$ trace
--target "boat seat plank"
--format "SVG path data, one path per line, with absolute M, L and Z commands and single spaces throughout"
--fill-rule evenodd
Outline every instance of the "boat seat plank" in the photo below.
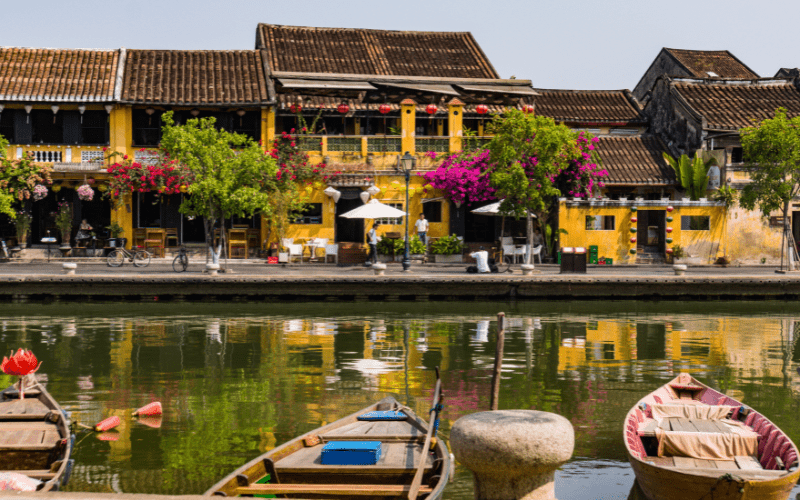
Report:
M 407 421 L 393 421 L 387 422 L 388 426 L 386 430 L 386 434 L 391 435 L 396 434 L 400 435 L 404 434 L 419 435 L 424 436 L 427 434 Z
M 719 428 L 714 421 L 709 420 L 691 419 L 691 423 L 699 432 L 703 432 L 710 433 L 720 432 Z
M 737 465 L 739 469 L 750 470 L 762 470 L 763 468 L 760 463 L 755 457 L 751 456 L 736 456 L 734 458 Z
M 647 456 L 644 460 L 653 464 L 660 467 L 672 467 L 675 465 L 674 462 L 673 457 L 663 457 Z
M 366 435 L 384 435 L 388 433 L 389 422 L 385 421 L 376 421 L 372 427 L 366 432 Z
M 694 458 L 686 457 L 680 457 L 676 456 L 672 458 L 674 462 L 674 467 L 682 469 L 695 468 L 700 466 Z M 700 460 L 703 462 L 708 462 L 710 461 L 704 460 Z M 707 463 L 705 466 L 709 468 Z M 716 468 L 715 466 L 712 468 Z
M 638 432 L 640 436 L 656 436 L 656 430 L 660 423 L 656 420 L 651 420 L 646 423 L 646 425 L 640 428 Z
M 45 419 L 50 411 L 40 400 L 33 398 L 28 398 L 23 400 L 16 399 L 8 400 L 0 402 L 0 420 L 15 419 Z
M 57 472 L 52 472 L 48 469 L 43 469 L 39 470 L 16 470 L 2 471 L 8 473 L 14 473 L 24 475 L 36 479 L 44 480 L 48 480 L 53 478 L 57 476 Z
M 409 492 L 410 485 L 356 484 L 255 484 L 244 487 L 236 488 L 236 494 L 241 495 L 268 494 L 304 494 L 323 495 L 327 494 L 339 496 L 391 496 L 395 497 Z M 432 488 L 423 485 L 419 490 L 419 494 L 428 494 L 432 492 Z
M 738 470 L 739 468 L 735 461 L 725 460 L 716 460 L 715 463 L 716 468 L 723 470 Z
M 790 474 L 786 471 L 770 470 L 739 469 L 735 474 L 737 476 L 745 480 L 772 480 L 778 477 Z M 718 469 L 698 468 L 694 468 L 689 470 L 683 470 L 687 473 L 716 478 L 728 472 Z
M 698 432 L 698 429 L 693 425 L 689 419 L 679 418 L 669 418 L 670 426 L 672 431 L 686 432 Z
M 0 426 L 0 450 L 45 450 L 54 448 L 62 437 L 56 425 L 48 422 L 24 421 L 13 421 L 11 422 L 3 422 Z
M 354 429 L 359 429 L 363 425 L 363 421 L 356 421 L 342 426 L 335 429 L 331 429 L 325 433 L 328 435 L 345 435 L 350 431 Z
M 296 452 L 279 460 L 275 464 L 276 471 L 282 476 L 289 473 L 311 472 L 316 473 L 354 473 L 365 474 L 406 473 L 409 469 L 414 469 L 416 465 L 406 465 L 409 463 L 418 465 L 421 454 L 421 446 L 417 443 L 391 442 L 383 444 L 381 459 L 374 465 L 322 465 L 321 460 L 321 454 L 322 446 L 307 447 L 300 449 Z M 432 468 L 432 461 L 428 458 L 426 469 Z
M 346 436 L 325 434 L 320 437 L 323 442 L 336 441 L 345 441 L 349 440 L 356 441 L 379 441 L 383 442 L 398 441 L 419 441 L 423 440 L 427 437 L 421 434 L 417 435 L 407 434 L 377 435 L 357 436 Z

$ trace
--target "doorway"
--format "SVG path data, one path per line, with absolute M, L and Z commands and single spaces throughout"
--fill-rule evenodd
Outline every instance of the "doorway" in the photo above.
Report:
M 640 253 L 652 256 L 664 256 L 666 251 L 666 210 L 639 210 L 637 213 L 637 248 Z
M 348 188 L 340 188 L 341 196 L 336 207 L 335 229 L 336 239 L 336 243 L 344 242 L 351 243 L 364 243 L 365 234 L 364 225 L 364 219 L 351 219 L 339 216 L 364 204 L 359 197 L 360 189 Z

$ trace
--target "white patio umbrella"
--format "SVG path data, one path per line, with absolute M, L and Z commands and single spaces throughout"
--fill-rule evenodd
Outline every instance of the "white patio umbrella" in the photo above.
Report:
M 473 210 L 470 212 L 482 215 L 499 216 L 510 216 L 511 214 L 499 211 L 500 204 L 502 203 L 502 200 Z M 537 218 L 535 214 L 531 214 L 532 218 Z
M 376 219 L 381 218 L 396 218 L 406 215 L 406 212 L 381 203 L 377 199 L 372 199 L 367 203 L 357 208 L 342 214 L 341 217 L 348 218 Z

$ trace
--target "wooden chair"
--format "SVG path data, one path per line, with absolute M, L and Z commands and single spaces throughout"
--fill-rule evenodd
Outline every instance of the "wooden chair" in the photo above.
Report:
M 166 228 L 165 233 L 165 246 L 169 247 L 173 246 L 169 244 L 170 240 L 174 240 L 174 244 L 174 247 L 180 246 L 179 245 L 178 231 L 177 228 Z
M 146 228 L 135 228 L 134 231 L 133 241 L 132 242 L 133 248 L 141 247 L 145 247 L 145 240 L 147 239 Z
M 260 233 L 260 229 L 256 228 L 246 228 L 247 234 L 247 240 L 249 248 L 259 248 Z
M 304 248 L 302 244 L 291 244 L 287 247 L 289 255 L 289 261 L 290 263 L 293 257 L 298 257 L 301 264 L 303 263 L 303 258 Z
M 148 252 L 150 248 L 154 248 L 157 250 L 152 253 L 156 256 L 164 258 L 165 242 L 165 230 L 161 229 L 154 229 L 146 228 L 146 237 L 144 241 L 144 247 Z
M 228 243 L 228 254 L 230 258 L 248 258 L 248 250 L 247 229 L 230 229 L 228 232 L 227 245 Z M 239 252 L 234 253 L 234 249 L 240 250 L 244 250 L 243 254 Z

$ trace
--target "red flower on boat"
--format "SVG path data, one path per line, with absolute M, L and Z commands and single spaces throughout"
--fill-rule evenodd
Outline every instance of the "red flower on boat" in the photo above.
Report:
M 24 350 L 20 348 L 15 355 L 13 352 L 10 358 L 5 356 L 0 367 L 4 373 L 11 375 L 24 376 L 36 372 L 41 365 L 32 351 Z

